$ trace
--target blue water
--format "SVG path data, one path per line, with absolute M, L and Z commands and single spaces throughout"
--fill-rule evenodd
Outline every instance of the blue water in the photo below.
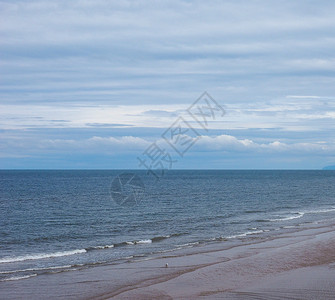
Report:
M 0 281 L 13 280 L 46 273 L 55 272 L 102 263 L 121 263 L 135 257 L 148 257 L 156 253 L 208 243 L 228 243 L 233 240 L 255 237 L 303 224 L 335 217 L 335 171 L 169 171 L 157 182 L 144 171 L 133 171 L 143 182 L 145 189 L 142 201 L 137 206 L 120 206 L 111 198 L 111 184 L 113 179 L 123 171 L 93 171 L 0 171 Z

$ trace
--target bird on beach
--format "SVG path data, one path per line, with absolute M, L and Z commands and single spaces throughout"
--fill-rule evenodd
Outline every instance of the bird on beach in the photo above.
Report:
M 168 263 L 166 263 L 165 265 L 166 269 L 168 267 Z

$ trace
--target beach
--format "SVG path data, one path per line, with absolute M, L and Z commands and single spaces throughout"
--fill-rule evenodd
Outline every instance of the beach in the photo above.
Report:
M 104 265 L 32 277 L 24 280 L 0 282 L 0 294 L 2 299 L 65 299 L 334 299 L 335 291 L 335 224 L 329 221 L 316 223 L 304 225 L 295 230 L 261 238 L 250 238 L 239 241 L 236 245 L 225 248 L 225 242 L 192 247 L 178 251 L 163 253 L 149 259 L 134 260 L 122 264 Z
M 160 1 L 62 0 L 0 0 L 0 79 L 0 300 L 100 300 L 117 299 L 142 300 L 159 299 L 335 299 L 335 36 L 335 1 L 203 1 L 181 0 Z

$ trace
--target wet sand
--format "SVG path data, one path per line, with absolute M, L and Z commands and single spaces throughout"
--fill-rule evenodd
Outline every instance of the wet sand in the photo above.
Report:
M 335 299 L 335 224 L 307 225 L 295 232 L 283 233 L 275 237 L 249 239 L 239 245 L 224 249 L 225 242 L 203 246 L 181 251 L 162 254 L 154 259 L 131 262 L 117 265 L 110 265 L 98 266 L 80 270 L 60 273 L 43 275 L 23 280 L 0 282 L 0 299 L 46 299 L 83 299 Z M 169 267 L 164 267 L 167 262 Z

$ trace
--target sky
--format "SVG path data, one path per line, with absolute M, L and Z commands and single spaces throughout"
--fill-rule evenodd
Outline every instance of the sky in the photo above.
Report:
M 156 164 L 158 157 L 171 157 L 173 162 L 164 167 L 173 169 L 318 169 L 335 164 L 335 1 L 270 1 L 175 1 L 116 1 L 98 0 L 94 1 L 0 0 L 0 169 L 131 169 L 144 168 L 139 163 L 141 156 Z M 206 90 L 222 113 L 209 114 L 206 131 L 187 110 Z M 181 132 L 179 141 L 188 139 L 190 147 L 180 154 L 165 137 L 177 120 L 184 120 L 192 130 Z M 155 159 L 147 154 L 157 146 Z

